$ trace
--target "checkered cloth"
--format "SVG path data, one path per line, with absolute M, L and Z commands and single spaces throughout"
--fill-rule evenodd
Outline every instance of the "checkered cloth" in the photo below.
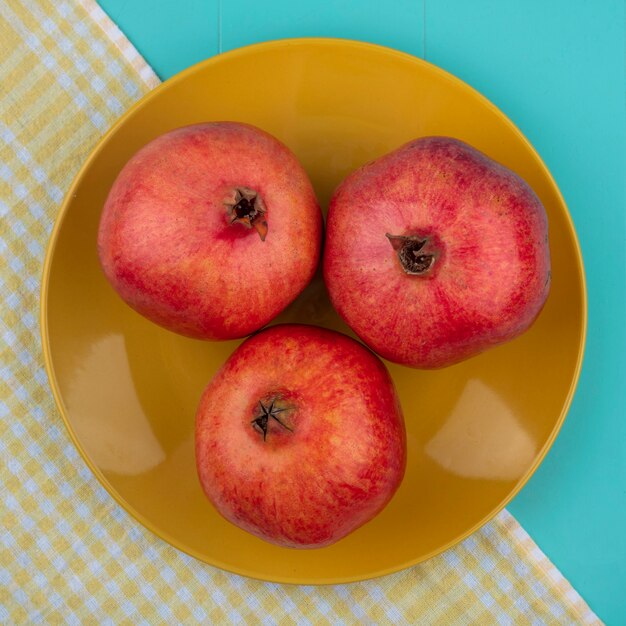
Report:
M 127 107 L 159 82 L 153 72 L 93 0 L 0 0 L 0 456 L 0 623 L 107 623 L 111 624 L 172 623 L 335 624 L 339 623 L 518 624 L 596 624 L 600 621 L 506 510 L 460 545 L 426 563 L 373 581 L 324 587 L 270 584 L 226 573 L 184 555 L 137 524 L 98 483 L 72 445 L 54 405 L 44 369 L 38 329 L 39 285 L 45 246 L 60 203 L 81 163 L 106 129 Z

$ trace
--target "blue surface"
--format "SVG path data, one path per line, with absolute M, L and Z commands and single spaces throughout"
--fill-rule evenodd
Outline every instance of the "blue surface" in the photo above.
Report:
M 100 0 L 102 5 L 163 79 L 192 64 L 221 51 L 264 40 L 302 36 L 330 36 L 365 40 L 394 47 L 431 61 L 468 82 L 497 104 L 525 133 L 549 167 L 566 200 L 578 231 L 586 267 L 589 297 L 589 324 L 586 356 L 578 391 L 560 436 L 540 469 L 508 508 L 602 619 L 611 624 L 626 624 L 626 367 L 626 195 L 623 178 L 626 171 L 625 61 L 624 0 L 586 1 L 558 0 L 548 3 L 537 0 L 502 2 L 494 0 L 398 0 L 390 4 L 371 1 L 318 1 L 257 3 L 249 0 L 185 0 Z

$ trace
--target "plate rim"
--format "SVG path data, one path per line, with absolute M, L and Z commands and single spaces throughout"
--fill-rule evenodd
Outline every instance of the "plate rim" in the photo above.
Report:
M 535 148 L 517 126 L 502 110 L 476 89 L 460 78 L 427 60 L 385 45 L 339 37 L 299 37 L 274 39 L 240 47 L 217 54 L 194 64 L 164 81 L 133 103 L 97 141 L 75 175 L 62 201 L 49 236 L 41 274 L 39 313 L 40 336 L 46 373 L 55 403 L 71 440 L 81 457 L 98 481 L 121 508 L 150 532 L 176 549 L 202 562 L 231 573 L 263 581 L 286 584 L 329 585 L 365 581 L 402 571 L 439 555 L 458 544 L 489 522 L 508 505 L 527 483 L 545 458 L 559 434 L 570 408 L 579 382 L 584 359 L 588 326 L 588 293 L 582 251 L 570 211 L 560 190 L 550 171 Z M 177 538 L 158 528 L 121 496 L 87 454 L 73 428 L 61 394 L 53 363 L 48 324 L 48 305 L 50 272 L 59 237 L 76 188 L 90 166 L 109 140 L 125 122 L 148 102 L 159 96 L 160 92 L 196 73 L 230 58 L 250 55 L 256 52 L 290 46 L 336 46 L 373 51 L 424 67 L 438 76 L 454 83 L 470 93 L 505 122 L 538 163 L 542 172 L 563 208 L 567 231 L 574 244 L 581 294 L 581 328 L 578 345 L 576 366 L 560 413 L 548 438 L 525 473 L 520 477 L 508 495 L 475 524 L 443 545 L 422 556 L 408 559 L 393 566 L 378 568 L 362 575 L 313 577 L 282 575 L 278 576 L 266 575 L 244 567 L 238 567 L 204 555 L 181 543 Z

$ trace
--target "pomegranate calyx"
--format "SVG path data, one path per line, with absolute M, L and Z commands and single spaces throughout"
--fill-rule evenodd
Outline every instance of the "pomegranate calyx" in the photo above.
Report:
M 392 235 L 386 232 L 386 236 L 396 253 L 401 266 L 406 274 L 420 276 L 426 275 L 430 273 L 440 252 L 432 245 L 430 237 L 423 237 L 415 235 Z
M 254 418 L 251 422 L 254 429 L 263 434 L 263 440 L 265 441 L 267 437 L 268 425 L 270 418 L 275 420 L 279 424 L 288 431 L 293 432 L 293 429 L 281 420 L 277 415 L 277 414 L 287 410 L 287 408 L 279 408 L 275 406 L 275 402 L 273 399 L 270 404 L 266 405 L 261 401 L 259 401 L 259 405 L 261 413 Z
M 242 224 L 248 228 L 254 228 L 264 242 L 268 231 L 268 226 L 265 214 L 267 210 L 261 196 L 255 191 L 247 187 L 241 186 L 235 188 L 233 193 L 223 201 L 227 209 L 231 224 L 238 223 Z

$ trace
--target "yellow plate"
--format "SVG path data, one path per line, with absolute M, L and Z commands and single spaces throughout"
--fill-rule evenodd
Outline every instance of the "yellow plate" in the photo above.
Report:
M 586 324 L 586 301 L 583 269 L 575 232 L 562 197 L 544 164 L 523 135 L 496 107 L 462 81 L 417 58 L 378 46 L 342 40 L 307 39 L 270 42 L 229 52 L 196 65 L 158 87 L 130 109 L 106 135 L 83 166 L 67 195 L 52 235 L 45 264 L 42 294 L 42 333 L 46 364 L 56 401 L 76 446 L 109 493 L 145 526 L 176 547 L 200 559 L 230 571 L 272 581 L 304 583 L 328 583 L 364 579 L 402 569 L 443 551 L 485 523 L 515 495 L 539 464 L 555 438 L 569 406 L 581 366 Z M 203 387 L 239 342 L 211 343 L 182 338 L 149 323 L 124 305 L 107 284 L 99 268 L 96 252 L 96 234 L 100 210 L 113 180 L 127 159 L 143 144 L 171 128 L 207 120 L 234 120 L 252 123 L 280 138 L 296 153 L 311 176 L 323 208 L 342 177 L 364 163 L 419 135 L 442 134 L 461 138 L 518 172 L 530 183 L 548 210 L 554 282 L 547 305 L 533 328 L 521 338 L 461 364 L 440 371 L 424 372 L 391 365 L 406 417 L 408 436 L 408 466 L 405 480 L 393 501 L 376 519 L 332 547 L 304 552 L 275 547 L 235 528 L 218 516 L 203 496 L 195 472 L 193 448 L 194 413 Z M 317 324 L 347 331 L 330 306 L 319 278 L 279 319 Z

